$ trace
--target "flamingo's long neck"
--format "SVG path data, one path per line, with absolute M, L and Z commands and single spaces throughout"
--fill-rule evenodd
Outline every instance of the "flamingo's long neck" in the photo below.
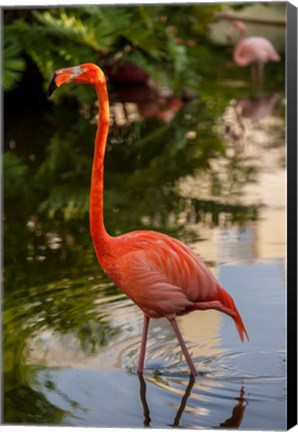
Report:
M 240 66 L 246 66 L 248 62 L 245 56 L 242 56 L 242 52 L 241 54 L 243 42 L 246 36 L 246 32 L 247 33 L 245 29 L 241 29 L 243 30 L 240 30 L 240 34 L 234 51 L 233 56 L 235 62 Z
M 97 255 L 99 259 L 107 254 L 108 254 L 111 237 L 107 234 L 104 224 L 104 201 L 103 197 L 104 191 L 104 160 L 105 150 L 109 126 L 109 103 L 107 89 L 105 84 L 99 84 L 94 87 L 98 95 L 99 115 L 98 126 L 95 141 L 94 155 L 93 162 L 91 182 L 90 201 L 90 224 L 91 234 Z

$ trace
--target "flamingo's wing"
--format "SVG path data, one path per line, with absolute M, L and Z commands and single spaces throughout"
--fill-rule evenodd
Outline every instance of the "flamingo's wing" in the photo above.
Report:
M 170 283 L 164 274 L 152 266 L 143 252 L 132 252 L 120 257 L 117 264 L 122 270 L 120 278 L 118 274 L 114 279 L 115 284 L 123 291 L 149 316 L 153 318 L 164 316 L 170 317 L 172 315 L 182 313 L 193 304 L 185 295 L 179 286 Z
M 158 238 L 149 237 L 143 240 L 146 244 L 146 248 L 139 243 L 139 249 L 122 255 L 117 261 L 117 266 L 121 271 L 116 271 L 115 284 L 121 289 L 145 312 L 150 316 L 167 316 L 173 314 L 181 314 L 192 306 L 194 301 L 203 301 L 214 296 L 217 288 L 217 281 L 203 262 L 188 248 L 181 242 L 166 236 L 158 236 Z
M 240 46 L 237 51 L 237 56 L 243 63 L 243 65 L 248 65 L 258 60 L 257 56 L 254 43 L 249 40 L 250 39 L 245 39 Z
M 229 315 L 233 318 L 241 339 L 247 334 L 240 315 L 231 296 L 222 288 L 213 275 L 200 258 L 181 242 L 171 237 L 150 231 L 144 231 L 130 233 L 121 237 L 118 246 L 119 254 L 109 276 L 119 288 L 129 296 L 143 311 L 150 318 L 166 317 L 171 320 L 176 315 L 181 315 L 193 310 L 216 309 Z
M 270 60 L 279 60 L 279 56 L 272 44 L 267 39 L 260 37 L 249 37 L 243 41 L 239 54 L 242 58 L 246 58 L 248 63 L 256 62 L 260 62 L 264 63 Z

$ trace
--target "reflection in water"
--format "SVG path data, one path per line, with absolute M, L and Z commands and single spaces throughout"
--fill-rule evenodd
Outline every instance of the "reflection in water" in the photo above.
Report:
M 173 423 L 172 426 L 174 427 L 178 427 L 182 415 L 185 408 L 192 389 L 195 382 L 195 376 L 190 375 L 188 384 L 184 394 L 181 400 L 181 402 Z M 140 396 L 143 407 L 144 419 L 144 425 L 149 426 L 151 421 L 149 408 L 146 397 L 146 383 L 143 377 L 143 374 L 137 374 L 140 382 Z
M 232 102 L 229 108 L 226 112 L 225 119 L 225 134 L 228 139 L 230 138 L 234 143 L 239 143 L 243 141 L 246 133 L 250 128 L 251 123 L 259 122 L 272 115 L 280 98 L 280 93 L 275 93 L 269 96 L 263 96 L 240 99 Z
M 244 391 L 244 387 L 241 387 L 239 397 L 234 399 L 238 401 L 232 411 L 232 415 L 228 419 L 223 422 L 219 424 L 219 427 L 227 428 L 236 427 L 240 427 L 244 416 L 245 409 L 248 403 L 248 402 L 244 397 L 245 393 Z M 179 427 L 181 418 L 184 411 L 186 407 L 188 399 L 190 395 L 194 385 L 196 381 L 196 378 L 190 375 L 188 384 L 182 397 L 181 402 L 171 427 Z M 150 426 L 151 419 L 150 415 L 150 411 L 147 400 L 146 395 L 146 383 L 144 379 L 143 374 L 137 374 L 140 382 L 140 397 L 142 404 L 143 408 L 144 422 L 144 426 Z
M 235 226 L 227 227 L 219 227 L 215 230 L 215 234 L 217 245 L 217 261 L 219 264 L 244 261 L 253 260 L 257 254 L 256 247 L 257 239 L 256 226 L 251 224 L 252 225 L 244 225 L 240 227 Z
M 53 423 L 53 421 L 58 423 L 62 420 L 64 412 L 57 407 L 50 403 L 42 392 L 35 391 L 32 387 L 26 384 L 20 384 L 19 386 L 8 391 L 4 397 L 4 404 L 9 406 L 11 408 L 6 410 L 6 416 L 5 421 L 8 423 L 28 423 L 35 424 L 41 421 L 48 423 Z M 10 413 L 15 414 L 10 417 Z
M 244 397 L 245 391 L 244 393 L 244 388 L 243 386 L 240 390 L 240 394 L 238 399 L 237 397 L 238 402 L 233 409 L 231 417 L 222 423 L 220 423 L 220 427 L 227 428 L 235 427 L 239 427 L 240 426 L 244 416 L 245 409 L 248 404 L 248 402 Z
M 192 389 L 195 382 L 195 377 L 191 376 L 190 375 L 189 382 L 189 383 L 185 391 L 185 393 L 181 401 L 181 403 L 176 415 L 172 426 L 174 427 L 178 427 L 179 425 L 180 420 L 187 403 L 188 398 L 190 395 Z
M 143 377 L 143 374 L 138 374 L 138 376 L 140 383 L 140 396 L 143 408 L 144 420 L 144 426 L 149 426 L 151 421 L 150 414 L 150 412 L 146 397 L 146 383 Z
M 265 97 L 260 97 L 245 99 L 239 99 L 236 103 L 235 109 L 239 120 L 242 118 L 251 120 L 252 121 L 257 121 L 262 119 L 272 114 L 273 111 L 280 97 L 279 92 L 272 95 Z

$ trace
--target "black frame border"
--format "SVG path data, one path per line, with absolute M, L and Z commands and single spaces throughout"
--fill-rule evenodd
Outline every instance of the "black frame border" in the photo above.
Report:
M 287 335 L 287 357 L 288 361 L 287 382 L 287 428 L 293 428 L 297 423 L 297 7 L 288 2 L 287 5 L 287 42 L 286 75 L 287 79 L 286 83 L 287 103 L 287 240 Z

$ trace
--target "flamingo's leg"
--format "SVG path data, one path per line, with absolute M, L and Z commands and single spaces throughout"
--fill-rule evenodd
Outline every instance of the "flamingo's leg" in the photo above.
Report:
M 256 63 L 252 63 L 251 68 L 251 74 L 252 82 L 255 83 L 258 81 L 258 74 L 257 65 Z
M 262 88 L 263 84 L 264 70 L 264 63 L 258 63 L 257 66 L 258 82 L 258 83 Z
M 197 375 L 197 372 L 186 346 L 183 338 L 178 327 L 176 320 L 174 318 L 169 320 L 174 330 L 176 336 L 178 340 L 185 358 L 187 362 L 190 369 L 192 375 L 195 376 Z
M 149 325 L 150 318 L 148 316 L 144 315 L 143 330 L 141 344 L 140 354 L 138 366 L 137 370 L 138 374 L 142 374 L 143 372 L 144 364 L 146 349 L 147 337 L 148 333 Z

